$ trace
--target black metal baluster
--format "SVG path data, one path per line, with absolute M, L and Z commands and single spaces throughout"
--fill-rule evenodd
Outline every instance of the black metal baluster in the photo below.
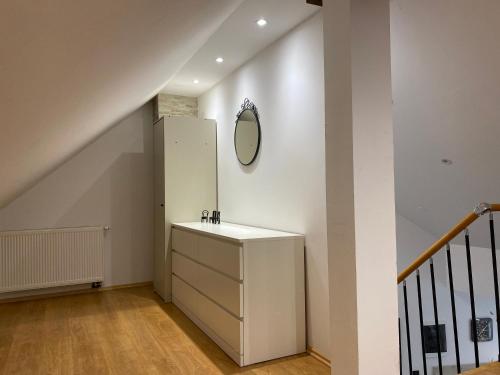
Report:
M 422 356 L 423 364 L 423 369 L 424 375 L 427 375 L 427 367 L 426 354 L 425 347 L 424 332 L 423 313 L 422 304 L 421 289 L 420 274 L 418 269 L 416 274 L 417 284 L 417 292 L 418 296 L 419 312 L 420 336 L 421 335 Z
M 495 299 L 496 312 L 497 328 L 497 338 L 499 354 L 498 357 L 498 361 L 500 361 L 500 302 L 498 280 L 497 264 L 496 249 L 495 237 L 494 224 L 493 213 L 490 211 L 489 218 L 490 233 L 491 245 L 492 256 L 493 272 L 494 281 Z
M 433 260 L 431 257 L 430 262 L 431 281 L 432 289 L 433 305 L 434 315 L 435 327 L 437 342 L 437 351 L 438 357 L 439 375 L 443 375 L 442 361 L 441 348 L 441 344 L 439 326 L 439 322 L 437 302 L 436 293 L 435 280 Z
M 398 322 L 399 336 L 399 359 L 400 371 L 400 375 L 404 374 L 403 373 L 402 368 L 402 355 L 401 338 L 401 320 L 402 319 L 398 318 Z
M 457 326 L 456 309 L 454 291 L 453 273 L 452 268 L 451 255 L 450 246 L 451 245 L 447 244 L 447 257 L 448 271 L 450 290 L 451 303 L 453 324 L 454 338 L 455 346 L 456 360 L 457 374 L 461 374 L 461 366 L 459 345 L 458 330 Z
M 409 317 L 408 311 L 407 292 L 407 288 L 406 281 L 403 282 L 404 302 L 405 312 L 406 330 L 407 346 L 408 352 L 408 356 L 409 374 L 413 373 L 412 363 L 411 342 L 410 334 Z
M 472 320 L 471 318 L 471 325 L 474 344 L 475 362 L 476 369 L 479 367 L 479 353 L 478 349 L 477 326 L 474 295 L 474 288 L 473 284 L 472 267 L 471 260 L 470 245 L 469 230 L 466 228 L 465 235 L 466 252 L 467 258 L 468 278 L 470 299 Z

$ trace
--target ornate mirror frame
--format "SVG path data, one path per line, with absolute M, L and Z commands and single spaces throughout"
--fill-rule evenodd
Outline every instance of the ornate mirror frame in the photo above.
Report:
M 259 114 L 257 108 L 254 103 L 247 98 L 245 98 L 240 110 L 237 114 L 236 118 L 233 143 L 234 143 L 235 151 L 238 160 L 242 165 L 247 166 L 251 165 L 254 162 L 258 155 L 260 150 L 261 140 L 262 135 L 261 132 L 261 128 Z M 254 155 L 250 162 L 246 163 L 242 162 L 238 156 L 238 152 L 236 148 L 236 136 L 238 124 L 239 120 L 243 113 L 248 110 L 253 113 L 256 120 L 258 132 L 258 138 L 256 150 Z

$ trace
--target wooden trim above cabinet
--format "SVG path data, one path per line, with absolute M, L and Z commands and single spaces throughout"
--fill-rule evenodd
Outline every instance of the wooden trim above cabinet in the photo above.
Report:
M 306 0 L 307 5 L 308 4 L 320 6 L 323 6 L 323 0 Z

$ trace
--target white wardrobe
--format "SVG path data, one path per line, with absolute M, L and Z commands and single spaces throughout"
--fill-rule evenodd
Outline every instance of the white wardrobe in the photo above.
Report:
M 163 117 L 154 124 L 155 182 L 154 200 L 155 204 L 155 253 L 154 290 L 167 302 L 171 301 L 172 295 L 172 284 L 171 223 L 176 222 L 200 221 L 202 209 L 211 211 L 217 209 L 217 167 L 216 124 L 214 120 L 200 120 L 195 118 L 181 117 Z

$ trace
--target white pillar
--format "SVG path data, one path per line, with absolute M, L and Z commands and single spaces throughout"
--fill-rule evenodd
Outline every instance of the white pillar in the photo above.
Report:
M 392 102 L 391 95 L 389 0 L 324 0 L 326 120 L 327 220 L 329 260 L 332 362 L 332 375 L 395 375 L 399 373 L 398 334 L 397 321 L 396 248 L 393 153 Z

